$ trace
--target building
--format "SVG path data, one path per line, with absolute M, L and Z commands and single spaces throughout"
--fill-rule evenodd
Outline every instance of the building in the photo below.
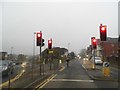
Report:
M 95 56 L 99 56 L 100 57 L 104 56 L 106 59 L 106 60 L 110 61 L 108 60 L 117 61 L 118 61 L 119 56 L 118 53 L 119 55 L 120 43 L 118 43 L 118 38 L 113 38 L 107 37 L 107 41 L 101 42 L 100 38 L 99 40 L 98 38 L 96 44 L 97 42 L 97 46 L 95 47 L 97 47 L 95 51 Z M 88 48 L 87 46 L 87 53 L 90 57 L 93 56 L 94 50 L 92 47 L 92 46 L 91 44 Z
M 107 40 L 108 41 L 101 42 L 100 39 L 97 39 L 97 56 L 102 56 L 103 54 L 104 58 L 105 56 L 108 61 L 111 60 L 118 60 L 118 52 L 119 54 L 118 49 L 119 49 L 118 42 L 118 38 L 112 38 L 108 37 Z
M 89 47 L 87 47 L 87 53 L 89 60 L 92 56 L 92 45 L 89 45 Z
M 106 41 L 103 45 L 104 49 L 103 54 L 107 57 L 118 57 L 118 38 L 108 38 L 107 43 Z
M 0 60 L 6 60 L 8 56 L 7 53 L 8 52 L 0 52 Z

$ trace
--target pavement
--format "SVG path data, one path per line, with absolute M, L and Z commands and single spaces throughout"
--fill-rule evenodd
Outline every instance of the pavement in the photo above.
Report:
M 93 80 L 106 81 L 114 81 L 118 82 L 119 80 L 118 76 L 118 72 L 120 71 L 118 68 L 110 67 L 110 75 L 109 76 L 105 76 L 103 73 L 103 66 L 101 65 L 102 66 L 96 65 L 96 67 L 97 68 L 93 69 L 93 65 L 91 61 L 87 60 L 89 61 L 85 60 L 87 61 L 81 60 L 80 59 L 80 63 L 81 63 L 83 67 L 86 71 L 89 77 Z

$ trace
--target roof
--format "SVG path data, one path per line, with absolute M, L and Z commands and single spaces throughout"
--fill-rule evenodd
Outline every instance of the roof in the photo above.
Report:
M 108 37 L 107 40 L 107 42 L 117 43 L 118 42 L 118 38 L 112 38 Z
M 105 42 L 114 43 L 118 43 L 118 38 L 115 38 L 107 37 L 107 41 Z M 102 42 L 101 41 L 100 39 L 97 39 L 97 43 L 98 45 Z

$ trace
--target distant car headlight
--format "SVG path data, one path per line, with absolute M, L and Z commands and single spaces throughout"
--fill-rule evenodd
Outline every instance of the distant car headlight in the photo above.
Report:
M 21 66 L 24 67 L 28 64 L 25 62 L 24 63 L 23 62 Z
M 3 71 L 8 69 L 8 67 L 6 66 L 2 68 L 3 70 Z

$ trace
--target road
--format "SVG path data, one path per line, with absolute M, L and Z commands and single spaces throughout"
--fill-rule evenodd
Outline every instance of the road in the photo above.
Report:
M 118 82 L 108 81 L 101 81 L 91 80 L 87 74 L 85 70 L 82 66 L 79 60 L 71 60 L 69 64 L 69 67 L 66 67 L 66 65 L 64 65 L 65 69 L 62 70 L 51 76 L 50 78 L 46 79 L 46 81 L 44 81 L 37 86 L 39 86 L 38 90 L 42 88 L 118 88 Z

